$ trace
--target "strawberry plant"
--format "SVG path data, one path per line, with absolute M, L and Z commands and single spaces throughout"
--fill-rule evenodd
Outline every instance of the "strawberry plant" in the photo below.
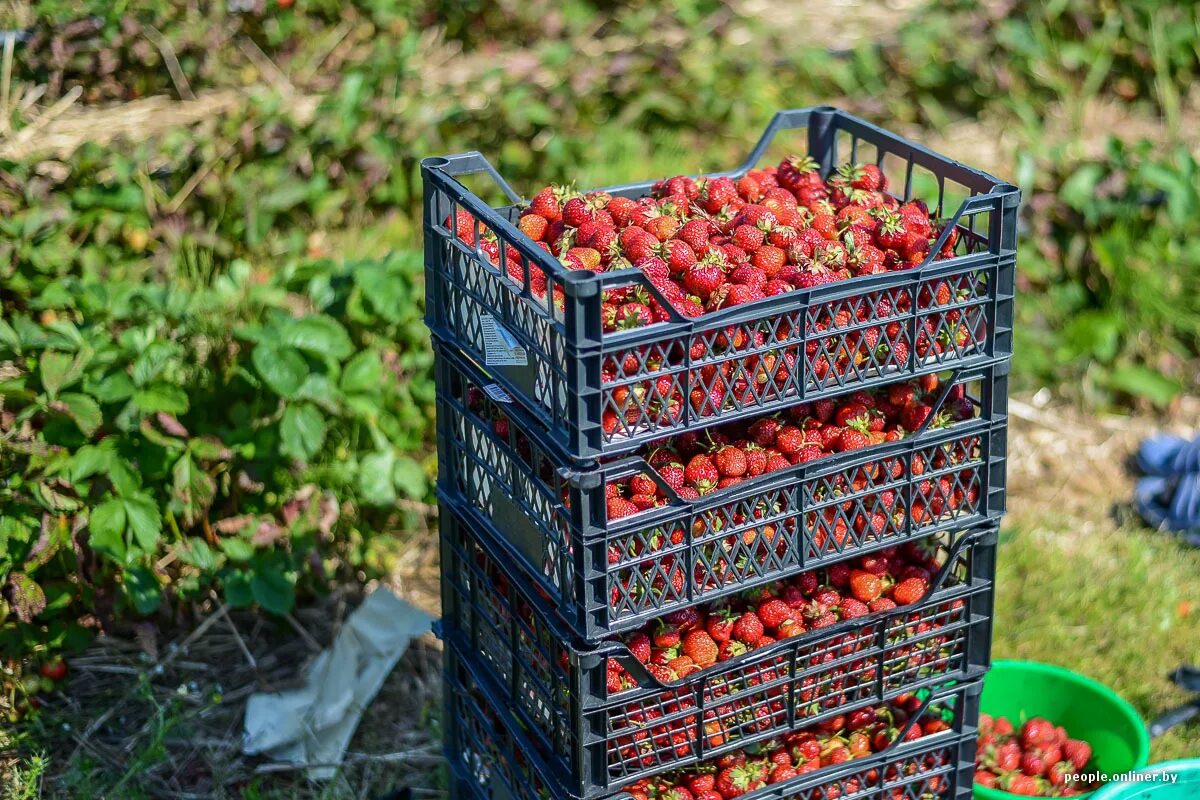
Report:
M 1053 192 L 1031 221 L 1035 231 L 1025 279 L 1033 295 L 1044 295 L 1047 301 L 1030 305 L 1018 330 L 1027 340 L 1044 339 L 1052 343 L 1050 351 L 1033 348 L 1026 367 L 1043 379 L 1062 380 L 1064 370 L 1075 379 L 1085 399 L 1106 406 L 1132 397 L 1164 408 L 1179 394 L 1196 385 L 1194 364 L 1200 349 L 1200 248 L 1195 244 L 1200 197 L 1196 189 L 1200 173 L 1195 157 L 1184 149 L 1158 154 L 1147 144 L 1129 147 L 1113 140 L 1103 158 L 1064 165 L 1044 179 Z
M 123 616 L 146 617 L 217 588 L 231 606 L 255 604 L 273 614 L 289 612 L 299 592 L 319 589 L 330 576 L 359 562 L 365 553 L 347 544 L 355 530 L 385 527 L 398 496 L 424 500 L 429 490 L 427 466 L 405 454 L 425 441 L 430 384 L 421 378 L 429 360 L 401 349 L 419 343 L 420 295 L 414 291 L 414 261 L 396 257 L 383 263 L 308 262 L 267 277 L 237 263 L 212 288 L 95 282 L 64 276 L 45 285 L 41 312 L 16 306 L 0 323 L 0 538 L 0 650 L 48 655 L 81 644 L 92 629 L 114 627 Z

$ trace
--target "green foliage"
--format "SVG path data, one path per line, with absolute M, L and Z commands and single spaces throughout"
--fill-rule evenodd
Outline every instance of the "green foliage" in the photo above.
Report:
M 1003 3 L 984 3 L 977 0 L 957 0 L 939 5 L 935 13 L 917 13 L 900 30 L 894 42 L 880 53 L 882 64 L 865 63 L 859 80 L 865 83 L 890 73 L 886 95 L 890 114 L 940 125 L 956 116 L 1003 111 L 1026 123 L 1040 123 L 1047 105 L 1105 96 L 1133 105 L 1145 105 L 1177 125 L 1182 101 L 1200 73 L 1200 58 L 1194 45 L 1200 14 L 1196 4 L 1153 0 L 1058 0 L 1054 2 L 1015 0 Z
M 69 273 L 47 280 L 24 258 L 17 271 L 42 288 L 25 306 L 39 308 L 36 317 L 18 309 L 0 324 L 1 400 L 0 453 L 8 480 L 0 486 L 0 576 L 10 610 L 0 626 L 0 645 L 55 648 L 80 638 L 75 621 L 84 610 L 102 608 L 145 615 L 158 610 L 164 598 L 187 599 L 217 585 L 232 605 L 257 604 L 274 613 L 288 612 L 311 563 L 344 564 L 346 533 L 359 525 L 378 531 L 386 525 L 387 505 L 399 496 L 422 500 L 429 494 L 426 465 L 408 457 L 429 437 L 428 351 L 412 337 L 421 320 L 420 262 L 408 255 L 379 262 L 302 261 L 272 272 L 256 271 L 239 259 L 211 286 L 158 285 L 137 280 L 100 281 Z
M 1056 191 L 1028 215 L 1033 228 L 1023 258 L 1025 292 L 1045 300 L 1029 304 L 1023 322 L 1024 345 L 1040 338 L 1051 347 L 1022 349 L 1027 368 L 1046 381 L 1080 382 L 1091 400 L 1107 404 L 1131 395 L 1164 406 L 1195 379 L 1188 374 L 1200 346 L 1200 171 L 1194 156 L 1182 148 L 1170 153 L 1158 153 L 1147 142 L 1131 148 L 1113 140 L 1104 158 L 1065 166 L 1045 178 Z

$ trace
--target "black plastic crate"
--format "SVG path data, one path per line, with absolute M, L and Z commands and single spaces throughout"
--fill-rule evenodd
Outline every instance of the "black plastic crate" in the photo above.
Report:
M 920 691 L 924 703 L 891 746 L 870 756 L 827 767 L 745 795 L 743 800 L 809 800 L 814 797 L 847 800 L 969 800 L 972 791 L 981 681 L 971 681 Z M 624 784 L 607 790 L 581 781 L 564 753 L 546 750 L 528 734 L 522 722 L 509 714 L 503 700 L 490 690 L 478 666 L 452 645 L 446 647 L 445 716 L 445 750 L 451 768 L 452 796 L 460 800 L 589 800 L 603 796 L 609 800 L 632 800 Z M 947 731 L 904 742 L 902 733 L 932 714 L 949 715 Z
M 798 464 L 689 501 L 677 497 L 668 505 L 609 522 L 604 492 L 608 481 L 646 472 L 665 485 L 643 458 L 632 455 L 588 468 L 565 468 L 542 424 L 517 405 L 492 399 L 504 394 L 475 366 L 448 349 L 437 346 L 439 486 L 443 503 L 506 544 L 510 554 L 554 599 L 578 637 L 593 641 L 615 631 L 629 629 L 671 610 L 907 540 L 996 521 L 1005 509 L 1007 363 L 955 373 L 943 383 L 940 409 L 953 385 L 964 385 L 980 416 L 944 428 L 920 431 L 901 440 Z M 887 496 L 890 512 L 881 517 L 877 503 Z M 501 414 L 508 421 L 500 427 L 492 417 Z
M 622 641 L 610 641 L 597 646 L 576 644 L 546 599 L 529 590 L 488 539 L 448 513 L 442 515 L 443 619 L 446 640 L 482 667 L 494 695 L 547 751 L 572 755 L 572 769 L 586 785 L 615 790 L 642 776 L 694 763 L 863 706 L 878 704 L 922 688 L 981 677 L 990 663 L 996 533 L 994 527 L 937 537 L 944 563 L 924 601 L 850 620 L 755 649 L 668 684 L 653 677 Z M 607 673 L 618 666 L 634 685 L 612 692 Z
M 627 452 L 647 441 L 672 433 L 948 368 L 973 367 L 1011 355 L 1018 189 L 836 109 L 824 107 L 779 112 L 741 168 L 720 175 L 740 176 L 757 164 L 779 131 L 806 128 L 807 150 L 827 176 L 842 159 L 876 162 L 904 192 L 897 197 L 908 201 L 922 182 L 937 189 L 929 204 L 936 217 L 948 217 L 959 233 L 954 257 L 934 261 L 951 225 L 920 268 L 864 277 L 778 296 L 689 319 L 672 311 L 672 320 L 633 330 L 602 334 L 601 303 L 606 290 L 638 286 L 661 301 L 662 297 L 636 267 L 598 274 L 568 270 L 516 228 L 520 199 L 479 152 L 422 161 L 428 324 L 436 336 L 494 370 L 498 381 L 539 416 L 557 445 L 573 460 Z M 753 374 L 764 353 L 794 358 L 784 379 L 725 393 L 719 405 L 684 403 L 676 413 L 658 414 L 663 376 L 669 378 L 667 394 L 690 398 L 693 390 L 730 389 Z M 456 179 L 472 173 L 487 173 L 513 204 L 493 209 Z M 497 236 L 500 264 L 494 267 L 477 243 L 484 226 Z M 652 182 L 605 188 L 612 195 L 645 196 Z M 458 239 L 459 211 L 473 216 L 472 246 Z M 541 299 L 531 290 L 530 277 L 534 265 L 546 275 L 547 289 Z M 561 295 L 561 307 L 545 299 Z

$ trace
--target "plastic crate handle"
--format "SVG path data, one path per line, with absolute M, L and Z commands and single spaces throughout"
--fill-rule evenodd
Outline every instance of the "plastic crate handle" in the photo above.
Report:
M 518 195 L 484 155 L 477 150 L 443 157 L 432 157 L 421 160 L 421 166 L 431 170 L 437 170 L 454 177 L 482 173 L 488 175 L 498 186 L 512 204 L 522 203 L 522 197 Z

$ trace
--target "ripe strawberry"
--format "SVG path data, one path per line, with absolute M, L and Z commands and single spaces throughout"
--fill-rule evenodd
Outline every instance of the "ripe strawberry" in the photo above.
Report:
M 872 442 L 869 436 L 861 431 L 854 428 L 843 428 L 838 438 L 834 449 L 843 452 L 859 449 L 870 446 Z
M 1086 766 L 1091 759 L 1092 755 L 1092 748 L 1088 743 L 1080 740 L 1068 739 L 1062 745 L 1063 756 L 1073 764 L 1076 770 L 1083 771 Z
M 787 252 L 781 248 L 771 245 L 764 245 L 753 253 L 750 263 L 765 274 L 768 279 L 776 276 L 787 262 Z
M 562 204 L 566 198 L 570 196 L 571 192 L 567 187 L 561 187 L 547 186 L 531 199 L 529 211 L 544 218 L 550 222 L 560 220 L 562 215 Z
M 651 642 L 646 633 L 639 631 L 631 635 L 626 644 L 632 654 L 641 664 L 648 664 L 651 656 Z
M 1023 752 L 1021 759 L 1021 770 L 1027 775 L 1034 777 L 1040 776 L 1045 774 L 1049 767 L 1043 755 L 1037 750 Z
M 629 479 L 629 489 L 632 494 L 656 494 L 658 486 L 650 475 L 646 473 L 640 473 Z
M 766 629 L 778 629 L 784 621 L 791 619 L 792 613 L 788 604 L 781 600 L 772 598 L 765 601 L 758 608 L 756 613 Z
M 682 224 L 676 234 L 677 239 L 686 243 L 697 256 L 701 256 L 709 250 L 709 240 L 714 231 L 712 224 L 705 218 L 694 218 Z
M 703 668 L 716 663 L 718 655 L 718 647 L 716 643 L 706 630 L 697 629 L 689 632 L 683 640 L 683 652 L 697 664 Z
M 825 213 L 815 213 L 810 223 L 810 229 L 820 234 L 826 241 L 832 241 L 838 239 L 838 222 L 836 218 L 833 214 Z
M 549 222 L 546 218 L 534 213 L 529 213 L 522 216 L 518 223 L 519 229 L 532 240 L 537 241 L 542 240 L 549 226 Z
M 892 588 L 891 598 L 898 605 L 908 605 L 920 601 L 928 591 L 928 583 L 924 578 L 913 577 L 903 580 Z
M 569 226 L 578 227 L 594 219 L 595 209 L 590 201 L 582 196 L 575 196 L 563 203 L 562 210 L 562 221 Z
M 796 456 L 804 446 L 806 442 L 804 434 L 800 429 L 794 426 L 788 425 L 779 430 L 774 443 L 781 453 L 786 456 Z
M 608 201 L 604 208 L 612 218 L 614 225 L 619 228 L 623 228 L 629 225 L 633 215 L 638 207 L 637 202 L 631 198 L 621 197 L 615 197 Z
M 680 634 L 677 627 L 668 623 L 659 623 L 653 633 L 653 646 L 661 650 L 668 650 L 677 647 L 680 642 Z
M 825 450 L 819 445 L 812 443 L 804 445 L 796 455 L 795 458 L 796 463 L 803 463 L 823 458 L 826 454 Z
M 722 645 L 732 639 L 736 616 L 727 608 L 721 608 L 710 614 L 706 621 L 706 630 L 712 638 L 718 645 Z
M 611 497 L 606 500 L 607 516 L 610 521 L 617 520 L 638 513 L 640 509 L 635 505 L 626 499 L 619 497 Z
M 729 280 L 734 283 L 741 284 L 764 290 L 767 282 L 767 276 L 759 269 L 750 264 L 740 264 L 733 269 L 729 275 Z
M 733 628 L 733 638 L 751 648 L 758 645 L 764 634 L 763 625 L 758 616 L 751 612 L 746 612 L 739 617 Z
M 1001 777 L 1000 782 L 1001 789 L 1017 796 L 1038 796 L 1040 793 L 1040 788 L 1036 779 L 1022 773 L 1012 773 Z
M 733 179 L 726 177 L 708 179 L 701 188 L 698 199 L 702 207 L 710 214 L 715 214 L 727 206 L 741 201 Z
M 995 774 L 986 770 L 981 770 L 977 769 L 975 773 L 974 781 L 977 785 L 989 788 L 998 788 L 998 779 Z
M 658 239 L 659 242 L 664 242 L 673 237 L 681 224 L 675 217 L 663 214 L 648 220 L 643 227 Z
M 746 455 L 741 449 L 728 444 L 717 451 L 714 459 L 716 467 L 722 477 L 740 477 L 746 473 L 748 466 Z
M 677 492 L 682 489 L 685 484 L 685 473 L 683 465 L 675 461 L 657 467 L 658 475 L 673 489 Z
M 796 778 L 799 774 L 795 768 L 789 764 L 778 764 L 771 772 L 768 780 L 768 784 L 774 784 L 781 783 Z
M 870 612 L 867 605 L 860 601 L 851 597 L 843 599 L 839 609 L 840 618 L 844 620 L 853 619 L 865 616 Z
M 765 233 L 762 229 L 755 225 L 747 224 L 741 224 L 736 227 L 730 239 L 731 243 L 748 252 L 756 250 L 763 245 L 765 238 Z
M 726 287 L 727 291 L 718 307 L 724 308 L 753 302 L 762 299 L 766 296 L 761 289 L 756 287 L 739 284 L 733 284 Z M 714 299 L 717 293 L 714 293 Z
M 711 459 L 705 455 L 697 455 L 690 460 L 685 469 L 685 481 L 692 486 L 702 495 L 712 491 L 717 488 L 721 473 Z
M 688 243 L 679 239 L 672 239 L 661 244 L 659 251 L 660 256 L 667 264 L 672 275 L 683 275 L 697 262 L 697 254 Z
M 1053 743 L 1056 738 L 1055 726 L 1044 718 L 1035 717 L 1025 722 L 1020 731 L 1020 740 L 1022 747 L 1029 749 L 1040 745 Z
M 1067 785 L 1069 781 L 1068 777 L 1076 772 L 1076 769 L 1070 761 L 1062 761 L 1052 765 L 1046 770 L 1045 776 L 1052 787 L 1061 787 Z
M 881 597 L 883 587 L 879 576 L 870 572 L 853 570 L 850 577 L 850 586 L 851 592 L 856 599 L 864 603 L 869 603 Z
M 707 257 L 694 264 L 683 273 L 682 281 L 685 288 L 702 299 L 707 299 L 720 287 L 725 277 L 724 272 L 719 262 Z
M 779 163 L 777 175 L 780 186 L 794 192 L 810 187 L 822 185 L 818 163 L 810 156 L 790 156 Z

